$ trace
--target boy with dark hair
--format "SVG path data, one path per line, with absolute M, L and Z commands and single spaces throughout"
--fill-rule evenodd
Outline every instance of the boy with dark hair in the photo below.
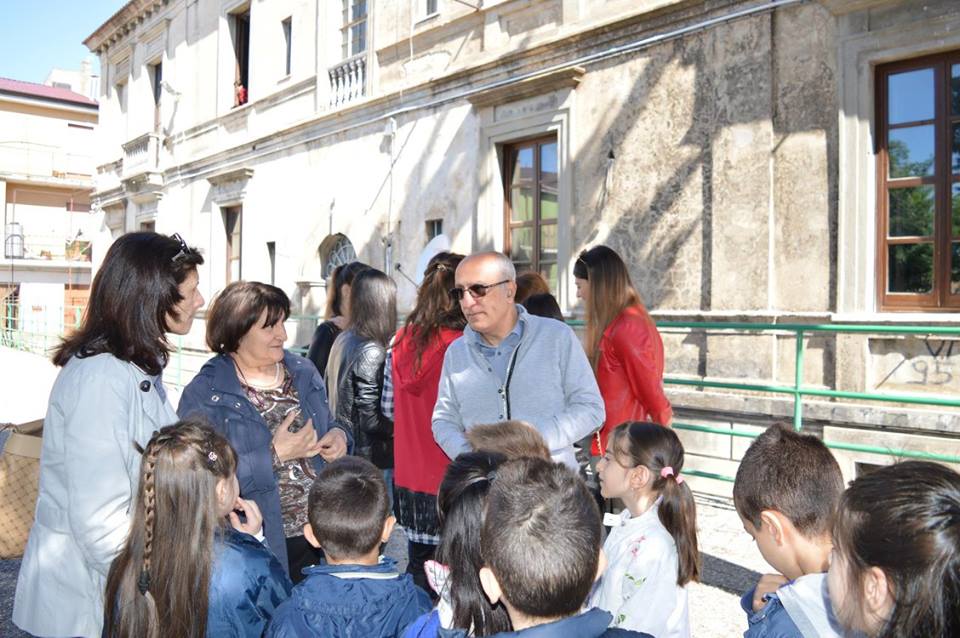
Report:
M 745 530 L 753 537 L 763 558 L 781 574 L 765 574 L 756 587 L 743 596 L 740 604 L 747 614 L 749 626 L 744 638 L 830 637 L 843 635 L 832 613 L 826 586 L 826 573 L 832 548 L 831 526 L 844 486 L 839 466 L 829 449 L 817 437 L 796 433 L 784 424 L 775 424 L 758 436 L 745 453 L 737 473 L 733 491 L 734 503 Z
M 486 564 L 480 571 L 481 586 L 492 603 L 502 602 L 507 610 L 515 631 L 501 636 L 535 636 L 539 638 L 575 636 L 586 638 L 622 636 L 642 637 L 649 635 L 608 626 L 613 619 L 610 613 L 597 608 L 578 614 L 601 570 L 601 525 L 599 513 L 593 498 L 575 472 L 561 464 L 537 458 L 522 458 L 505 463 L 499 468 L 490 488 L 487 510 L 481 534 L 481 548 Z
M 272 637 L 339 636 L 390 637 L 399 635 L 406 626 L 433 606 L 427 594 L 414 584 L 410 575 L 397 573 L 394 560 L 379 556 L 380 545 L 388 540 L 396 521 L 390 514 L 387 492 L 381 471 L 364 458 L 346 456 L 325 466 L 312 485 L 308 499 L 309 521 L 303 531 L 308 542 L 324 551 L 325 563 L 304 569 L 306 579 L 293 589 L 290 599 L 279 606 L 265 635 Z

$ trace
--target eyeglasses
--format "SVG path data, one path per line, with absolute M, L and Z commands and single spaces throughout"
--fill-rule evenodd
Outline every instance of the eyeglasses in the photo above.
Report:
M 172 257 L 172 263 L 177 263 L 188 256 L 191 252 L 188 246 L 182 237 L 177 232 L 170 236 L 179 243 L 179 252 Z
M 462 300 L 466 292 L 469 291 L 470 295 L 473 299 L 484 297 L 491 288 L 510 282 L 512 280 L 508 279 L 491 284 L 474 284 L 467 287 L 456 287 L 448 291 L 453 300 L 458 302 Z

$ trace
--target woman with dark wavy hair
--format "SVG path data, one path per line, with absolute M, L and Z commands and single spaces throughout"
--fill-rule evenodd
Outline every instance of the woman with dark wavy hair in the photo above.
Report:
M 45 420 L 36 516 L 20 568 L 12 621 L 29 633 L 45 636 L 100 636 L 103 619 L 103 595 L 108 567 L 128 535 L 130 508 L 139 475 L 140 455 L 135 446 L 146 444 L 153 431 L 176 421 L 176 415 L 166 396 L 161 375 L 172 348 L 165 334 L 187 335 L 196 312 L 205 302 L 198 288 L 197 268 L 204 259 L 178 235 L 168 236 L 150 232 L 124 234 L 111 245 L 94 279 L 81 328 L 64 339 L 54 353 L 53 362 L 62 368 L 51 392 Z
M 439 526 L 436 503 L 437 490 L 450 460 L 434 440 L 431 427 L 432 411 L 437 398 L 439 379 L 447 346 L 462 334 L 465 321 L 460 305 L 451 298 L 449 290 L 455 286 L 454 273 L 464 255 L 442 252 L 432 258 L 425 269 L 423 281 L 418 289 L 416 303 L 403 326 L 396 334 L 387 360 L 383 411 L 394 419 L 395 504 L 394 511 L 408 538 L 408 572 L 421 587 L 429 591 L 423 569 L 424 562 L 432 558 L 439 540 Z

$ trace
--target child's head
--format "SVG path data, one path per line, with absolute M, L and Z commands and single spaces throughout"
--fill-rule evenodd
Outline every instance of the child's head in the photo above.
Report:
M 482 591 L 478 575 L 483 563 L 480 550 L 480 533 L 489 490 L 497 468 L 506 460 L 503 455 L 485 451 L 460 454 L 449 464 L 438 491 L 437 502 L 441 531 L 441 540 L 436 552 L 436 560 L 448 566 L 450 570 L 447 593 L 453 610 L 453 625 L 463 629 L 473 628 L 475 636 L 484 636 L 510 630 L 510 622 L 505 609 L 501 606 L 491 604 Z
M 502 454 L 508 459 L 527 457 L 535 457 L 547 460 L 551 459 L 550 451 L 542 435 L 530 424 L 524 421 L 511 420 L 493 424 L 476 425 L 466 430 L 465 437 L 474 450 L 492 452 Z
M 594 500 L 581 479 L 571 470 L 562 464 L 535 458 L 524 458 L 506 462 L 499 468 L 491 486 L 481 534 L 481 548 L 485 566 L 479 573 L 483 588 L 492 602 L 503 601 L 515 625 L 521 620 L 535 624 L 541 619 L 551 619 L 576 614 L 583 604 L 598 574 L 601 539 L 600 515 Z
M 390 515 L 387 491 L 381 471 L 368 461 L 359 457 L 347 456 L 328 464 L 320 471 L 311 488 L 308 499 L 308 523 L 303 530 L 309 543 L 322 548 L 329 562 L 358 562 L 377 558 L 380 544 L 388 539 L 394 524 L 394 518 Z
M 909 461 L 873 471 L 855 480 L 842 498 L 833 527 L 834 550 L 828 579 L 831 601 L 836 615 L 844 626 L 872 637 L 919 636 L 960 636 L 960 475 L 945 466 L 929 462 Z
M 700 563 L 696 532 L 696 508 L 692 493 L 681 475 L 684 461 L 684 449 L 677 435 L 672 429 L 650 422 L 627 422 L 617 427 L 612 433 L 607 451 L 597 466 L 602 495 L 607 498 L 631 499 L 643 495 L 655 495 L 659 497 L 658 518 L 674 539 L 678 556 L 678 585 L 683 586 L 699 579 Z
M 749 447 L 744 455 L 737 473 L 733 490 L 734 504 L 746 530 L 756 541 L 761 554 L 768 563 L 792 580 L 806 572 L 799 564 L 808 560 L 802 554 L 815 547 L 825 560 L 830 542 L 830 528 L 843 487 L 843 480 L 838 463 L 823 442 L 814 436 L 799 434 L 782 424 L 775 424 L 758 436 Z
M 116 605 L 106 605 L 105 622 L 109 635 L 150 635 L 158 627 L 157 618 L 164 618 L 165 632 L 171 635 L 203 635 L 207 614 L 207 592 L 213 555 L 214 533 L 236 501 L 239 491 L 236 476 L 237 456 L 227 440 L 202 423 L 194 420 L 184 420 L 156 431 L 142 452 L 139 486 L 127 541 L 109 570 L 105 600 L 117 601 Z

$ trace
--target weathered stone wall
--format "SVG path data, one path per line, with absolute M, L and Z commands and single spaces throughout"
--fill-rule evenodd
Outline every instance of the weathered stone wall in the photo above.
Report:
M 605 241 L 628 257 L 634 279 L 650 308 L 666 310 L 735 311 L 830 311 L 835 195 L 836 96 L 831 15 L 819 5 L 805 5 L 714 27 L 704 32 L 649 49 L 632 58 L 590 68 L 577 92 L 580 146 L 576 164 L 576 249 Z

